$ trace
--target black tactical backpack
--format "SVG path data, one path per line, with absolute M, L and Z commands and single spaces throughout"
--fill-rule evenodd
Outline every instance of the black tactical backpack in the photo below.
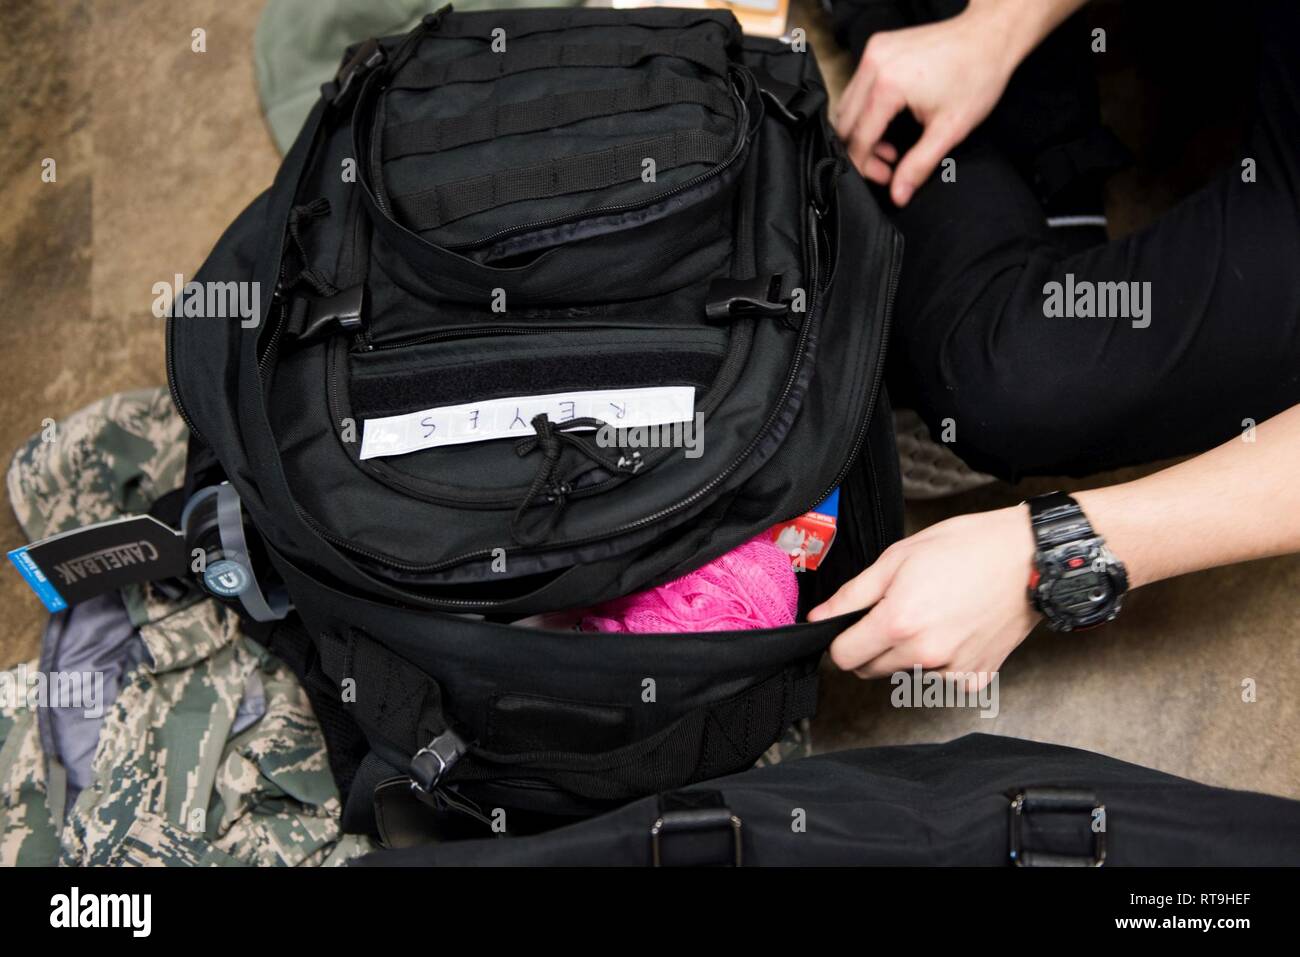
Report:
M 225 233 L 195 281 L 256 283 L 264 293 L 258 322 L 174 316 L 168 324 L 168 373 L 175 400 L 192 431 L 247 520 L 248 545 L 230 546 L 221 517 L 226 559 L 283 582 L 313 646 L 307 667 L 365 734 L 365 751 L 342 773 L 349 828 L 372 828 L 371 795 L 385 782 L 433 802 L 580 813 L 750 766 L 788 726 L 814 712 L 818 658 L 847 620 L 724 634 L 596 634 L 512 625 L 531 614 L 584 607 L 679 577 L 842 490 L 838 536 L 825 564 L 800 578 L 804 608 L 861 569 L 901 532 L 901 500 L 882 367 L 900 243 L 827 126 L 825 93 L 812 54 L 787 43 L 743 37 L 731 14 L 697 10 L 534 10 L 455 14 L 443 9 L 405 36 L 356 45 L 316 106 L 273 183 Z M 648 447 L 626 423 L 675 417 L 697 425 L 697 448 Z M 226 575 L 218 593 L 238 599 L 239 575 Z

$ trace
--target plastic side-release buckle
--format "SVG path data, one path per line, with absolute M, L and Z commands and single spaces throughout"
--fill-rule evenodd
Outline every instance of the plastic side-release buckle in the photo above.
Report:
M 290 309 L 289 319 L 286 331 L 301 343 L 319 338 L 336 330 L 354 334 L 362 330 L 364 325 L 365 287 L 363 283 L 339 291 L 335 295 L 320 299 L 294 299 Z

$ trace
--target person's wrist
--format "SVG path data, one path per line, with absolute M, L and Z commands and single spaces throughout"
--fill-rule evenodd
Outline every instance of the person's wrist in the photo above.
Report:
M 968 5 L 959 16 L 964 17 L 984 39 L 983 48 L 998 68 L 1004 79 L 1008 80 L 1022 62 L 1042 41 L 1056 25 L 1056 21 L 1047 15 L 1054 4 L 1040 0 L 969 0 Z
M 1014 583 L 1018 601 L 1024 606 L 1026 626 L 1031 628 L 1042 618 L 1042 614 L 1029 598 L 1028 588 L 1035 570 L 1037 548 L 1027 504 L 1022 503 L 1003 510 L 1006 515 L 1009 547 L 1013 556 L 1016 569 Z
M 1127 486 L 1119 485 L 1072 493 L 1097 535 L 1102 537 L 1111 553 L 1125 566 L 1130 591 L 1162 577 L 1153 570 L 1140 543 L 1149 532 L 1131 521 L 1129 507 L 1130 495 Z
M 1028 581 L 1033 570 L 1036 552 L 1036 545 L 1027 504 L 1021 504 L 1003 509 L 1006 524 L 1009 546 L 1013 554 L 1017 556 L 1017 561 L 1023 563 L 1024 583 Z

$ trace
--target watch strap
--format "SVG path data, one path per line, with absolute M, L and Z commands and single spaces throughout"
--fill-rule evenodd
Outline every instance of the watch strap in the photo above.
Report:
M 1070 541 L 1095 537 L 1096 534 L 1077 501 L 1065 492 L 1055 491 L 1028 499 L 1031 525 L 1039 551 L 1045 551 Z

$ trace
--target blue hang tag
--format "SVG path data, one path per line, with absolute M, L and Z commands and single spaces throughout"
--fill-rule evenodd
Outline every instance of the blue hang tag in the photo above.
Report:
M 11 549 L 8 553 L 9 558 L 50 613 L 55 613 L 65 610 L 69 605 L 28 553 L 28 546 Z

